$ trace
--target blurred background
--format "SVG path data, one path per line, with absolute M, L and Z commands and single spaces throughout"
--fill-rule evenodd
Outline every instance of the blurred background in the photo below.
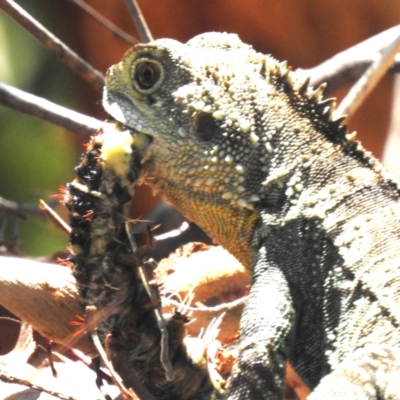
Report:
M 375 0 L 278 0 L 165 0 L 157 2 L 153 0 L 138 0 L 154 38 L 167 37 L 186 41 L 197 34 L 209 31 L 224 31 L 237 33 L 243 41 L 252 44 L 258 51 L 271 54 L 278 59 L 287 60 L 294 69 L 312 67 L 339 52 L 382 31 L 400 23 L 400 2 Z M 58 193 L 60 187 L 74 178 L 73 168 L 78 164 L 84 141 L 75 134 L 7 108 L 0 106 L 0 198 L 37 204 L 39 197 L 49 200 L 51 195 Z M 84 81 L 69 70 L 18 25 L 0 10 L 0 80 L 70 108 L 102 119 L 106 117 L 100 105 L 101 96 Z M 17 0 L 19 4 L 96 68 L 104 73 L 110 65 L 118 62 L 129 46 L 97 23 L 69 0 Z M 381 155 L 390 119 L 393 76 L 387 76 L 379 85 L 350 122 L 350 130 L 357 130 L 363 145 L 377 157 Z M 43 219 L 30 218 L 18 222 L 18 252 L 33 256 L 50 255 L 67 247 L 68 238 Z M 90 5 L 128 33 L 138 37 L 123 0 L 86 0 Z M 141 187 L 136 193 L 133 208 L 136 217 L 145 215 L 157 202 L 146 187 Z M 61 205 L 56 210 L 66 218 L 66 212 Z M 335 94 L 341 98 L 347 88 Z

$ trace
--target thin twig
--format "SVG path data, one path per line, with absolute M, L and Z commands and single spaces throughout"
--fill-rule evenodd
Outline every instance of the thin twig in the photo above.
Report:
M 46 341 L 46 347 L 47 357 L 49 362 L 49 366 L 51 370 L 53 377 L 56 378 L 58 377 L 58 374 L 54 364 L 54 361 L 52 347 L 52 342 L 53 341 L 50 340 Z
M 374 36 L 346 50 L 335 55 L 331 58 L 312 68 L 308 69 L 297 69 L 296 73 L 311 77 L 310 86 L 317 87 L 324 82 L 329 83 L 323 94 L 329 95 L 342 87 L 359 79 L 364 72 L 371 66 L 376 59 L 377 53 L 379 53 L 386 47 L 388 43 L 393 43 L 400 34 L 400 25 L 389 29 Z M 400 55 L 397 55 L 389 72 L 400 72 Z
M 368 95 L 387 71 L 392 63 L 397 52 L 400 51 L 400 31 L 397 38 L 384 49 L 379 57 L 363 75 L 351 89 L 338 107 L 335 113 L 339 116 L 346 115 L 349 117 L 354 115 L 355 112 Z
M 14 215 L 19 217 L 24 218 L 28 215 L 32 215 L 40 217 L 43 217 L 43 214 L 39 207 L 29 204 L 11 201 L 0 197 L 0 212 L 9 215 Z
M 6 382 L 19 384 L 30 388 L 33 389 L 46 393 L 63 400 L 75 400 L 75 397 L 70 396 L 56 391 L 51 390 L 33 383 L 26 379 L 16 377 L 16 376 L 11 375 L 5 371 L 0 371 L 0 380 L 2 380 Z
M 156 318 L 157 324 L 161 334 L 161 342 L 160 361 L 165 371 L 166 377 L 169 381 L 173 380 L 174 374 L 173 368 L 171 362 L 169 358 L 168 334 L 167 325 L 162 313 L 159 299 L 155 296 L 149 283 L 145 272 L 143 267 L 139 265 L 138 269 L 139 275 L 146 291 L 149 297 L 154 305 L 154 313 Z M 125 222 L 125 230 L 131 246 L 132 251 L 135 252 L 137 247 L 131 232 L 129 222 Z
M 101 121 L 58 105 L 47 100 L 33 95 L 6 84 L 0 82 L 0 104 L 10 107 L 14 109 L 39 118 L 65 128 L 85 137 L 93 135 L 105 124 Z
M 121 379 L 114 369 L 113 366 L 109 360 L 99 338 L 96 330 L 91 331 L 91 338 L 92 336 L 93 343 L 97 350 L 102 360 L 107 368 L 114 383 L 118 387 L 121 392 L 122 396 L 127 400 L 140 400 L 133 392 L 133 391 L 126 388 L 123 383 Z
M 44 200 L 40 199 L 39 201 L 39 205 L 40 209 L 44 214 L 46 216 L 50 219 L 57 228 L 59 228 L 64 231 L 67 235 L 71 235 L 71 227 L 53 210 Z
M 168 239 L 179 236 L 180 235 L 184 232 L 187 231 L 190 226 L 188 222 L 184 220 L 180 227 L 177 228 L 159 235 L 155 235 L 154 238 L 156 241 L 160 241 Z
M 143 42 L 146 43 L 152 41 L 153 37 L 149 29 L 138 5 L 137 0 L 124 0 L 130 14 L 134 22 L 136 28 Z
M 12 0 L 0 0 L 0 8 L 16 21 L 37 39 L 41 43 L 47 48 L 57 55 L 57 57 L 69 67 L 92 85 L 97 91 L 101 92 L 104 85 L 104 77 L 102 73 L 94 68 L 74 52 L 65 44 L 52 34 L 42 25 L 33 18 L 21 7 Z
M 113 33 L 116 37 L 121 39 L 132 45 L 138 44 L 140 41 L 125 32 L 119 28 L 107 19 L 96 10 L 82 0 L 68 0 L 74 3 L 99 23 L 105 27 Z

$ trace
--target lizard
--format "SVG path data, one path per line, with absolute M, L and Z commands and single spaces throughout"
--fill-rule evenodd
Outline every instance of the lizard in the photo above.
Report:
M 160 39 L 132 47 L 120 62 L 108 69 L 103 96 L 103 106 L 108 114 L 136 135 L 144 135 L 152 141 L 143 151 L 141 179 L 231 253 L 252 273 L 252 286 L 241 321 L 239 355 L 228 385 L 227 399 L 282 399 L 289 373 L 303 384 L 302 399 L 311 392 L 310 399 L 400 399 L 400 310 L 399 306 L 400 190 L 397 182 L 386 173 L 377 159 L 365 150 L 343 123 L 345 117 L 335 115 L 335 99 L 323 99 L 324 84 L 314 89 L 285 63 L 258 52 L 234 34 L 210 32 L 196 36 L 185 44 L 171 39 Z

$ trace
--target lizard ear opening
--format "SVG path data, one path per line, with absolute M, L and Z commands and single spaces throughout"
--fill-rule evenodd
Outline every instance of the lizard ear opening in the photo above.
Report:
M 197 116 L 195 128 L 195 133 L 199 140 L 203 142 L 207 142 L 211 140 L 215 137 L 218 127 L 215 120 L 210 113 L 200 112 L 198 116 Z

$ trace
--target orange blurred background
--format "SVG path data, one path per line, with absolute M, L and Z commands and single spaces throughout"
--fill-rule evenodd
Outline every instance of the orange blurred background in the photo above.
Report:
M 224 31 L 237 33 L 243 41 L 253 45 L 258 51 L 271 54 L 278 59 L 287 60 L 293 68 L 306 68 L 316 65 L 337 53 L 395 25 L 400 23 L 400 2 L 375 0 L 336 0 L 332 1 L 310 0 L 245 0 L 138 0 L 154 38 L 168 37 L 182 41 L 186 41 L 197 34 L 209 31 Z M 20 74 L 7 79 L 3 78 L 0 64 L 0 78 L 13 84 L 85 113 L 101 118 L 106 117 L 101 107 L 101 96 L 30 39 L 16 43 L 16 35 L 24 36 L 19 27 L 4 20 L 8 18 L 0 14 L 0 43 L 2 35 L 8 40 L 9 52 L 4 57 L 15 58 L 10 70 L 23 70 Z M 38 179 L 26 178 L 30 160 L 52 158 L 51 150 L 41 154 L 40 144 L 30 144 L 22 160 L 18 148 L 28 135 L 27 128 L 31 126 L 30 117 L 23 127 L 17 128 L 17 123 L 22 117 L 0 106 L 0 119 L 11 113 L 13 123 L 5 128 L 0 120 L 0 195 L 15 200 L 36 201 L 38 188 L 42 194 L 57 191 L 56 182 L 61 184 L 73 179 L 73 165 L 78 163 L 82 140 L 73 134 L 60 133 L 58 144 L 66 151 L 64 156 L 53 155 L 56 163 L 64 163 L 64 170 L 54 177 L 48 185 L 40 185 L 43 169 L 35 172 Z M 18 3 L 25 7 L 44 24 L 82 56 L 104 73 L 110 65 L 119 61 L 129 45 L 118 39 L 67 0 L 22 0 Z M 379 85 L 350 122 L 350 130 L 356 130 L 365 147 L 380 158 L 388 126 L 391 110 L 392 76 L 387 76 Z M 90 5 L 124 30 L 137 37 L 134 27 L 123 0 L 86 0 Z M 147 189 L 141 188 L 137 193 L 134 203 L 135 216 L 144 216 L 156 202 Z M 38 240 L 24 250 L 36 254 L 51 251 L 67 239 L 63 238 L 52 247 L 39 250 Z M 32 226 L 25 235 L 21 230 L 21 241 L 29 240 L 34 234 Z M 5 154 L 4 146 L 20 134 L 18 145 L 9 145 Z M 11 132 L 2 142 L 1 135 L 7 129 Z M 33 57 L 35 53 L 48 61 L 38 61 Z M 50 173 L 55 167 L 45 165 L 44 170 Z M 341 97 L 346 92 L 345 88 L 335 95 Z M 28 56 L 36 62 L 28 64 Z M 13 162 L 10 167 L 6 162 L 9 158 Z M 22 172 L 16 168 L 23 164 Z M 21 193 L 21 179 L 24 183 Z M 46 234 L 39 241 L 45 240 Z

